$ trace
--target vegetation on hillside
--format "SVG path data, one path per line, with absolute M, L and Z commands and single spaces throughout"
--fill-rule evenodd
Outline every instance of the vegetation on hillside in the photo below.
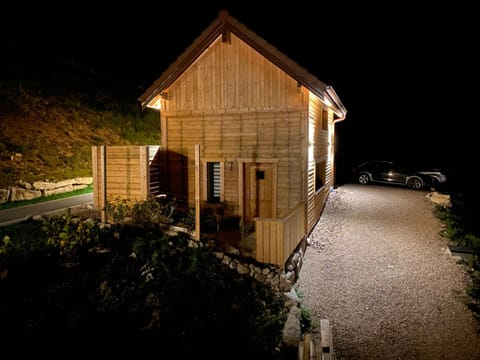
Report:
M 91 145 L 139 145 L 160 144 L 159 114 L 151 110 L 141 111 L 137 98 L 142 92 L 138 87 L 103 76 L 90 69 L 69 62 L 49 62 L 6 66 L 7 75 L 3 74 L 0 84 L 0 187 L 12 186 L 19 179 L 27 181 L 47 180 L 54 181 L 83 176 L 92 176 L 91 161 Z

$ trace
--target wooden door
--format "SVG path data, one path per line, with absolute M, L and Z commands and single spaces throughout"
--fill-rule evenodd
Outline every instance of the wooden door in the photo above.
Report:
M 244 178 L 245 189 L 244 194 L 245 198 L 244 202 L 245 206 L 245 217 L 246 223 L 251 223 L 255 217 L 271 218 L 273 215 L 273 164 L 265 163 L 247 163 L 245 166 L 245 180 Z

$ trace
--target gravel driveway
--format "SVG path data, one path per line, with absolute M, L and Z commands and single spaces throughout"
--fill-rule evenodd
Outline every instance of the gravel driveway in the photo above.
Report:
M 321 318 L 329 319 L 332 326 L 334 347 L 337 360 L 384 359 L 431 359 L 480 360 L 480 336 L 477 322 L 466 305 L 469 297 L 464 293 L 469 280 L 464 266 L 458 264 L 446 251 L 448 240 L 440 236 L 441 223 L 433 214 L 433 205 L 426 197 L 426 192 L 386 186 L 348 184 L 340 186 L 331 192 L 322 216 L 311 235 L 297 285 L 306 307 L 310 310 L 313 319 L 318 325 Z

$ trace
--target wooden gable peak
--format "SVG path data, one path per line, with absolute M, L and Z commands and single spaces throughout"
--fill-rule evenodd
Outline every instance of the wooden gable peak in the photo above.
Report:
M 230 42 L 231 33 L 233 33 L 242 40 L 305 87 L 310 91 L 323 100 L 327 97 L 330 100 L 334 100 L 333 105 L 337 115 L 343 116 L 347 113 L 339 98 L 335 95 L 335 99 L 331 99 L 332 90 L 331 86 L 328 86 L 255 33 L 229 14 L 226 10 L 221 10 L 218 16 L 194 41 L 167 69 L 138 99 L 141 103 L 143 109 L 159 94 L 160 94 L 174 82 L 221 34 L 223 42 Z

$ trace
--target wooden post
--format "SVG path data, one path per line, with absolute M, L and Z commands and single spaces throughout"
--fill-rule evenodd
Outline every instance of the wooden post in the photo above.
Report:
M 195 240 L 200 240 L 200 230 L 201 232 L 200 225 L 200 145 L 196 144 L 195 147 Z
M 148 169 L 149 165 L 148 146 L 140 146 L 139 150 L 140 182 L 140 200 L 146 200 L 148 196 L 149 189 L 148 178 Z
M 98 147 L 96 146 L 92 146 L 92 164 L 93 186 L 93 191 L 94 205 L 97 210 L 99 209 L 99 194 L 98 163 Z
M 101 146 L 101 173 L 102 181 L 101 186 L 102 190 L 101 194 L 102 194 L 100 206 L 101 212 L 101 222 L 105 224 L 107 221 L 108 216 L 107 215 L 107 166 L 106 162 L 107 158 L 107 150 L 105 145 Z

